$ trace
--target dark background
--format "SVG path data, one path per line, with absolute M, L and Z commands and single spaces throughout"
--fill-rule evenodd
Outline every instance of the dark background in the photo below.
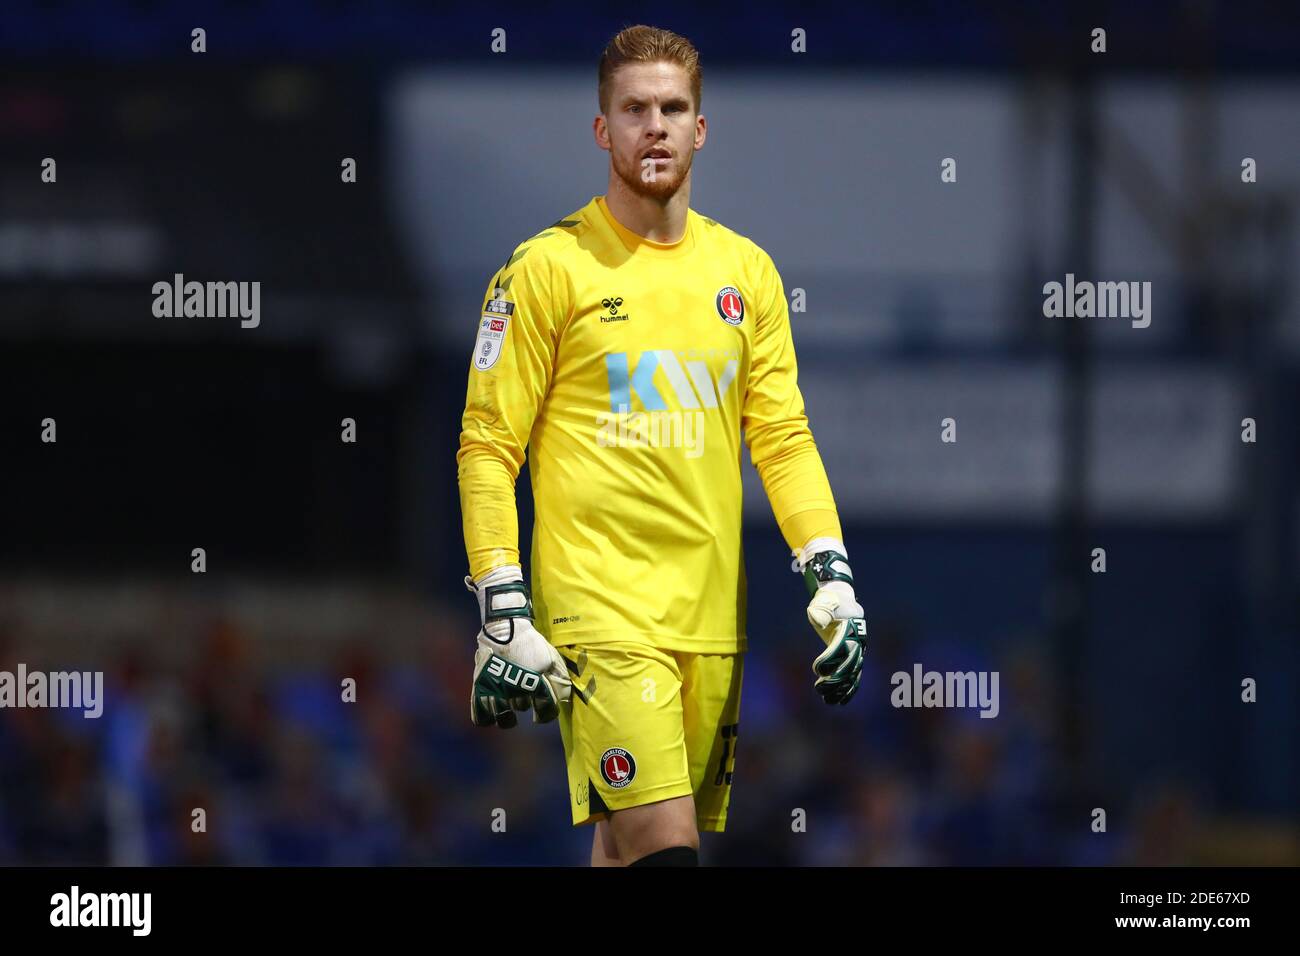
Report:
M 922 222 L 943 153 L 916 157 L 926 179 L 886 185 L 919 222 L 892 221 L 867 198 L 851 225 L 816 211 L 791 224 L 699 154 L 695 208 L 753 210 L 743 227 L 815 305 L 792 317 L 809 412 L 837 497 L 871 640 L 861 693 L 849 708 L 831 713 L 812 692 L 809 664 L 820 646 L 803 618 L 806 597 L 762 495 L 747 502 L 750 643 L 728 833 L 704 838 L 705 862 L 808 864 L 1295 863 L 1300 858 L 1297 616 L 1300 306 L 1296 299 L 1297 10 L 1280 5 L 1170 2 L 1135 5 L 764 4 L 708 13 L 686 4 L 625 13 L 594 4 L 509 4 L 437 14 L 406 3 L 154 4 L 14 2 L 0 17 L 0 669 L 103 669 L 109 692 L 101 720 L 54 710 L 0 710 L 0 863 L 498 864 L 584 862 L 592 831 L 571 829 L 556 727 L 476 732 L 466 714 L 477 609 L 467 591 L 454 458 L 476 312 L 463 310 L 512 246 L 605 189 L 604 156 L 542 204 L 550 220 L 510 216 L 535 196 L 532 180 L 505 178 L 473 196 L 479 216 L 441 220 L 400 188 L 397 167 L 446 196 L 464 186 L 401 144 L 398 79 L 483 85 L 485 73 L 591 85 L 577 125 L 594 115 L 596 58 L 620 27 L 643 21 L 684 33 L 701 50 L 712 135 L 762 140 L 781 157 L 773 188 L 861 198 L 847 164 L 826 181 L 818 165 L 846 130 L 811 139 L 710 114 L 712 76 L 735 104 L 762 84 L 814 81 L 941 102 L 978 83 L 1040 105 L 1061 147 L 1045 247 L 1033 239 L 1034 183 L 1024 180 L 1026 235 L 1001 272 L 944 257 L 903 267 L 863 255 L 833 275 L 800 270 L 790 251 L 837 235 L 888 246 L 915 227 L 941 236 L 981 222 L 959 202 L 948 219 Z M 1184 509 L 1108 505 L 1092 479 L 1095 419 L 1123 417 L 1098 397 L 1108 373 L 1155 384 L 1183 375 L 1184 435 L 1216 430 L 1224 458 Z M 1047 370 L 1053 407 L 1047 431 L 952 401 L 971 455 L 928 470 L 969 471 L 974 493 L 923 482 L 899 497 L 879 495 L 907 418 L 869 389 L 898 374 L 915 395 L 948 395 L 948 373 L 987 369 L 992 385 L 1027 367 Z M 1085 279 L 1158 279 L 1152 336 L 1041 316 L 1041 285 L 1071 271 Z M 889 676 L 920 661 L 927 669 L 998 670 L 1002 713 L 892 708 Z M 178 271 L 188 278 L 262 282 L 262 323 L 153 317 L 151 286 Z M 1193 103 L 1187 124 L 1144 159 L 1127 153 L 1110 120 L 1154 89 Z M 1044 501 L 999 501 L 981 436 L 1008 434 L 1051 459 Z M 464 275 L 438 268 L 397 212 L 406 207 L 436 236 L 433 259 L 480 239 L 494 250 Z M 1115 479 L 1141 486 L 1140 449 L 1179 439 L 1143 434 L 1136 416 Z M 496 140 L 453 144 L 530 155 L 505 96 Z M 1217 186 L 1166 203 L 1167 181 L 1208 169 Z M 1266 104 L 1239 145 L 1227 131 L 1242 99 Z M 1159 261 L 1113 260 L 1112 228 Z M 818 339 L 819 303 L 830 298 L 844 335 Z M 1239 184 L 1240 156 L 1259 158 L 1260 184 Z M 526 473 L 519 485 L 524 554 L 531 517 Z M 1087 53 L 1093 25 L 1109 31 L 1105 57 Z M 357 158 L 359 182 L 340 183 L 338 156 Z M 808 30 L 809 53 L 790 54 L 792 27 Z M 1259 442 L 1239 442 L 1241 418 L 1259 421 Z M 208 30 L 208 53 L 188 51 L 193 26 Z M 496 26 L 510 33 L 504 59 L 488 48 Z M 1107 548 L 1107 574 L 1089 573 L 1092 548 Z M 358 680 L 358 703 L 339 703 L 342 678 Z M 39 181 L 45 156 L 58 159 L 58 184 Z M 191 548 L 206 548 L 208 572 L 190 573 Z M 959 183 L 978 192 L 983 173 L 963 165 Z M 342 418 L 357 420 L 359 442 L 339 441 Z M 927 416 L 917 441 L 935 441 L 939 415 Z M 207 833 L 190 832 L 192 808 L 207 810 Z M 39 441 L 44 418 L 57 420 L 58 443 Z M 1245 677 L 1259 682 L 1258 703 L 1240 701 Z M 1107 809 L 1107 833 L 1090 830 L 1095 807 Z M 807 811 L 807 832 L 791 832 L 792 809 Z

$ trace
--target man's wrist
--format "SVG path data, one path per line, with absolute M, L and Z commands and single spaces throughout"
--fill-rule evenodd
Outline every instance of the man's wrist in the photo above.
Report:
M 511 581 L 523 580 L 521 564 L 507 564 L 493 568 L 474 579 L 475 585 L 479 587 L 504 583 Z
M 801 572 L 810 595 L 815 595 L 819 589 L 829 587 L 840 593 L 841 598 L 852 600 L 853 594 L 853 576 L 847 561 L 847 553 L 842 541 L 827 536 L 811 539 L 802 549 L 794 553 L 793 569 Z
M 800 549 L 792 553 L 798 562 L 801 571 L 815 554 L 827 551 L 834 551 L 841 555 L 847 561 L 847 550 L 841 539 L 825 536 L 812 538 Z
M 521 565 L 511 564 L 491 569 L 476 579 L 469 579 L 479 604 L 482 624 L 486 627 L 490 624 L 517 618 L 533 619 L 533 610 L 527 582 L 523 578 Z

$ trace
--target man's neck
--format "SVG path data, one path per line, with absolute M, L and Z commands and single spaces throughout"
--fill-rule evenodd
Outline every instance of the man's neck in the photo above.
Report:
M 685 182 L 666 202 L 636 194 L 617 176 L 612 173 L 605 200 L 606 206 L 618 222 L 631 231 L 651 241 L 670 244 L 681 240 L 685 235 L 689 204 L 690 184 L 688 172 Z

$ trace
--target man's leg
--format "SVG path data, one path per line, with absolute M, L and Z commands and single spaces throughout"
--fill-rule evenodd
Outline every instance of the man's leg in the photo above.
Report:
M 656 852 L 675 847 L 689 847 L 698 853 L 699 843 L 694 798 L 688 795 L 611 812 L 609 823 L 620 860 L 629 865 Z
M 673 654 L 638 642 L 603 642 L 599 644 L 558 648 L 575 683 L 572 698 L 561 707 L 559 723 L 564 746 L 574 824 L 580 826 L 596 814 L 591 859 L 593 865 L 628 865 L 665 850 L 680 849 L 659 860 L 671 863 L 698 853 L 698 839 L 680 693 L 681 677 Z
M 591 862 L 592 867 L 615 867 L 623 865 L 607 820 L 600 820 L 595 824 Z
M 739 709 L 743 667 L 743 654 L 721 655 L 686 654 L 677 655 L 683 677 L 682 694 L 685 730 L 698 826 L 704 832 L 719 832 L 724 829 L 736 760 L 739 726 Z

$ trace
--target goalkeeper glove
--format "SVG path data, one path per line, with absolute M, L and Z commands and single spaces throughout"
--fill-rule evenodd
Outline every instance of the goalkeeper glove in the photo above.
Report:
M 828 647 L 812 664 L 816 675 L 815 688 L 828 704 L 846 704 L 856 694 L 860 681 L 867 633 L 863 609 L 855 598 L 852 577 L 843 543 L 833 538 L 815 538 L 800 551 L 793 552 L 792 570 L 802 573 L 811 598 L 807 611 L 808 620 Z
M 506 565 L 492 570 L 476 581 L 470 576 L 465 577 L 466 588 L 476 594 L 480 608 L 482 627 L 478 634 L 471 698 L 471 720 L 475 726 L 496 726 L 503 729 L 513 728 L 518 722 L 514 711 L 533 709 L 533 723 L 548 723 L 558 715 L 559 703 L 569 699 L 572 686 L 562 657 L 533 624 L 533 611 L 528 589 L 519 565 Z

